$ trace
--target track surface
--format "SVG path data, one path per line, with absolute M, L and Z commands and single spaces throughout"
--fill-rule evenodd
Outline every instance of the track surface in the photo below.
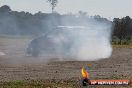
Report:
M 30 57 L 25 55 L 25 50 L 27 46 L 27 45 L 30 41 L 27 39 L 15 39 L 1 38 L 0 45 L 0 52 L 3 52 L 7 55 L 0 56 L 0 81 L 4 81 L 23 80 L 38 80 L 55 79 L 60 80 L 76 79 L 80 77 L 81 75 L 80 71 L 81 67 L 85 66 L 88 70 L 90 74 L 90 79 L 132 79 L 132 49 L 130 48 L 114 48 L 112 56 L 110 58 L 104 59 L 97 61 L 54 61 L 57 59 L 53 58 L 47 61 L 47 58 L 45 57 L 38 57 L 40 58 Z

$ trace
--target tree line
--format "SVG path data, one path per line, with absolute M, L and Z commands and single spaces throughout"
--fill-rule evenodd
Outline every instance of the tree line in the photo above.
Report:
M 118 18 L 114 18 L 113 23 L 113 29 L 114 27 L 113 36 L 113 43 L 116 44 L 128 44 L 132 42 L 132 20 L 129 16 L 125 16 L 127 17 L 124 17 L 120 19 Z
M 45 13 L 39 12 L 34 14 L 30 14 L 32 13 L 21 11 L 23 12 L 13 11 L 11 10 L 9 6 L 5 5 L 1 7 L 0 8 L 0 34 L 4 34 L 17 35 L 39 35 L 44 33 L 50 30 L 51 30 L 57 26 L 63 25 L 64 26 L 68 25 L 75 26 L 79 26 L 77 25 L 84 26 L 88 24 L 86 23 L 94 23 L 94 19 L 101 22 L 111 22 L 105 18 L 100 17 L 99 15 L 93 16 L 87 16 L 87 14 L 85 12 L 79 11 L 77 15 L 75 14 L 70 13 L 62 15 L 56 12 L 52 13 Z
M 9 6 L 5 5 L 1 7 L 0 8 L 0 34 L 15 35 L 40 35 L 45 33 L 50 30 L 51 30 L 57 26 L 62 25 L 64 26 L 69 25 L 76 26 L 80 25 L 84 26 L 90 23 L 94 24 L 94 20 L 101 22 L 108 23 L 112 23 L 113 25 L 113 31 L 112 42 L 115 44 L 121 44 L 126 43 L 126 44 L 132 40 L 132 19 L 128 16 L 124 17 L 119 19 L 120 18 L 114 18 L 113 21 L 109 21 L 109 20 L 98 15 L 92 16 L 88 16 L 86 12 L 79 11 L 78 14 L 71 14 L 73 13 L 64 14 L 62 15 L 56 12 L 54 12 L 54 9 L 56 5 L 55 3 L 54 6 L 52 6 L 52 12 L 54 13 L 44 13 L 40 12 L 33 14 L 32 14 L 28 12 L 23 12 L 25 11 L 20 12 L 16 11 L 12 11 Z M 52 0 L 51 1 L 49 0 L 51 2 L 51 6 L 53 3 Z M 58 2 L 53 2 L 56 3 Z M 96 26 L 96 23 L 95 24 Z

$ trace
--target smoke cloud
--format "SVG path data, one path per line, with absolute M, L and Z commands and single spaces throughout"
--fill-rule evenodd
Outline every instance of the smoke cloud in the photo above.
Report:
M 33 36 L 40 36 L 36 38 L 33 37 L 33 40 L 29 40 L 29 44 L 23 48 L 27 48 L 25 51 L 27 50 L 28 53 L 36 54 L 37 56 L 38 52 L 40 57 L 40 53 L 47 60 L 52 57 L 55 58 L 59 58 L 63 60 L 76 60 L 91 61 L 98 60 L 104 58 L 109 58 L 111 55 L 112 51 L 111 42 L 110 44 L 111 39 L 112 29 L 112 22 L 111 22 L 104 18 L 99 17 L 101 16 L 91 17 L 87 16 L 85 13 L 81 13 L 78 15 L 69 14 L 61 15 L 57 13 L 48 14 L 39 12 L 35 14 L 34 15 L 27 12 L 22 12 L 12 11 L 9 6 L 4 5 L 0 9 L 0 13 L 1 11 L 0 18 L 0 34 L 11 35 L 26 36 L 24 35 Z M 2 53 L 0 53 L 0 55 L 5 55 Z M 4 47 L 9 47 L 7 46 L 6 46 Z
M 70 22 L 70 24 L 73 24 L 71 21 L 63 20 L 62 22 L 64 26 L 57 26 L 59 27 L 55 29 L 56 31 L 57 32 L 53 32 L 49 33 L 50 38 L 55 42 L 52 42 L 58 46 L 54 46 L 58 49 L 56 51 L 60 53 L 59 57 L 64 60 L 68 60 L 70 59 L 68 58 L 73 58 L 69 60 L 90 61 L 99 60 L 99 59 L 108 58 L 111 56 L 112 51 L 111 42 L 110 44 L 111 39 L 112 29 L 112 24 L 109 22 L 104 22 L 106 21 L 101 22 L 94 19 L 88 22 L 83 21 L 83 19 L 79 21 L 81 24 L 85 24 L 86 25 L 76 26 L 69 26 L 68 22 Z M 79 23 L 74 23 L 74 24 L 78 24 Z
M 74 42 L 73 49 L 70 51 L 72 52 L 75 57 L 76 55 L 77 60 L 89 60 L 87 61 L 91 60 L 89 61 L 97 60 L 103 58 L 109 58 L 111 56 L 112 50 L 110 42 L 111 38 L 110 40 L 111 32 L 108 30 L 112 30 L 109 28 L 111 28 L 109 24 L 103 24 L 97 23 L 100 25 L 94 25 L 91 27 L 87 27 L 85 28 L 87 29 L 78 31 L 75 33 L 76 37 L 76 38 Z

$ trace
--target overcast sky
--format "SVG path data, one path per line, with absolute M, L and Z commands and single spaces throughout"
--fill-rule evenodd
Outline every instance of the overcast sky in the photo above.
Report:
M 58 0 L 59 2 L 55 10 L 59 13 L 68 13 L 73 12 L 71 13 L 76 13 L 81 10 L 81 11 L 85 11 L 86 12 L 90 15 L 97 15 L 97 14 L 102 16 L 105 17 L 109 18 L 120 17 L 128 16 L 132 17 L 132 0 Z M 4 5 L 8 5 L 10 6 L 12 10 L 19 11 L 27 11 L 33 13 L 37 13 L 35 12 L 41 11 L 45 13 L 47 13 L 51 12 L 51 9 L 49 3 L 46 3 L 47 0 L 0 0 L 0 6 Z

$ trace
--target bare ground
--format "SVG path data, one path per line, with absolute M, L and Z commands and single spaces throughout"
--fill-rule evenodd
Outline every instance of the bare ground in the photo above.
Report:
M 13 39 L 1 38 L 0 41 L 0 52 L 3 52 L 7 55 L 0 56 L 0 81 L 3 82 L 18 80 L 23 80 L 27 81 L 36 80 L 41 80 L 48 83 L 50 82 L 53 83 L 57 82 L 62 83 L 68 82 L 68 81 L 72 82 L 76 81 L 78 85 L 79 83 L 79 79 L 81 76 L 80 70 L 83 66 L 87 68 L 89 72 L 90 76 L 90 79 L 127 79 L 132 80 L 132 48 L 114 48 L 112 56 L 110 58 L 104 59 L 97 61 L 54 61 L 57 59 L 53 58 L 49 60 L 48 62 L 46 57 L 38 57 L 40 58 L 30 57 L 25 55 L 25 50 L 29 41 L 28 39 Z M 132 88 L 132 85 L 128 85 L 130 86 L 126 86 L 116 87 L 119 88 Z M 97 86 L 97 88 L 113 88 L 113 87 L 106 86 L 108 87 L 103 87 Z

